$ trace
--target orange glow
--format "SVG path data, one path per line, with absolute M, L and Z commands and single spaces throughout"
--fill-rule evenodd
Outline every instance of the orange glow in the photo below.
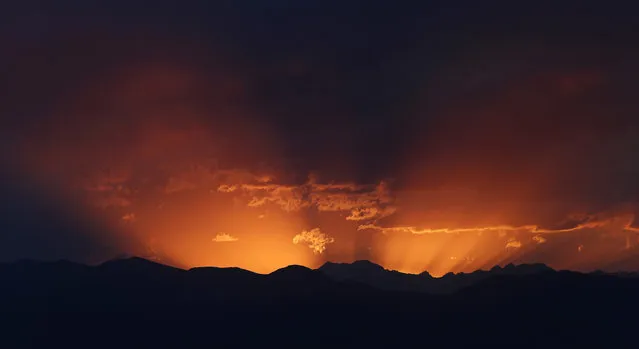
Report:
M 173 203 L 164 205 L 161 209 L 151 208 L 130 227 L 134 235 L 154 238 L 155 253 L 161 257 L 165 256 L 187 267 L 206 266 L 239 267 L 261 273 L 267 273 L 291 264 L 314 266 L 318 265 L 317 257 L 312 250 L 303 245 L 297 245 L 292 242 L 293 238 L 305 228 L 304 222 L 298 218 L 282 214 L 273 214 L 261 218 L 252 208 L 241 205 L 230 204 L 226 197 L 213 199 L 210 192 L 203 193 L 196 191 L 180 193 L 181 198 L 175 198 Z
M 557 268 L 592 269 L 615 260 L 622 253 L 635 253 L 638 228 L 633 207 L 594 213 L 572 202 L 569 209 L 553 202 L 537 203 L 541 193 L 553 186 L 555 159 L 543 157 L 533 158 L 524 167 L 506 175 L 466 153 L 454 158 L 443 153 L 420 165 L 420 157 L 412 153 L 405 159 L 407 183 L 401 189 L 391 188 L 391 181 L 380 179 L 366 183 L 320 180 L 316 176 L 296 173 L 296 181 L 286 180 L 288 174 L 255 165 L 268 155 L 282 158 L 276 135 L 252 117 L 250 111 L 203 110 L 179 98 L 203 83 L 192 70 L 167 64 L 157 64 L 144 69 L 124 69 L 100 85 L 105 91 L 88 89 L 87 95 L 72 96 L 60 113 L 62 118 L 44 128 L 50 131 L 44 135 L 36 134 L 18 146 L 25 155 L 14 167 L 27 178 L 53 188 L 62 206 L 82 206 L 79 214 L 98 223 L 108 222 L 113 244 L 125 252 L 158 258 L 184 266 L 235 266 L 264 273 L 292 264 L 316 267 L 326 260 L 345 261 L 367 258 L 390 269 L 418 273 L 426 270 L 435 275 L 486 268 L 509 262 L 542 262 Z M 93 111 L 90 106 L 103 98 L 103 91 L 109 103 L 109 125 L 96 125 L 82 118 L 85 112 L 103 113 L 102 106 Z M 491 138 L 488 131 L 465 136 Z M 159 102 L 173 98 L 178 101 L 168 107 Z M 489 126 L 500 128 L 498 121 Z
M 570 228 L 554 229 L 541 228 L 535 225 L 521 226 L 493 226 L 466 228 L 418 228 L 407 226 L 380 227 L 373 224 L 362 225 L 357 229 L 382 231 L 375 241 L 375 255 L 381 264 L 388 268 L 416 273 L 426 270 L 436 277 L 451 272 L 470 271 L 478 269 L 486 269 L 511 262 L 537 262 L 533 256 L 557 235 L 563 238 L 571 236 L 579 237 L 578 243 L 573 246 L 580 255 L 563 253 L 566 246 L 556 246 L 551 251 L 553 258 L 544 262 L 556 268 L 582 268 L 586 265 L 594 265 L 605 260 L 614 260 L 621 249 L 630 250 L 632 245 L 628 234 L 636 234 L 636 229 L 631 226 L 635 215 L 618 213 L 612 216 L 592 217 L 587 221 Z M 608 239 L 607 245 L 616 240 L 615 235 L 623 234 L 623 240 L 615 243 L 616 247 L 603 246 L 602 239 Z M 581 254 L 587 244 L 595 247 L 587 257 Z

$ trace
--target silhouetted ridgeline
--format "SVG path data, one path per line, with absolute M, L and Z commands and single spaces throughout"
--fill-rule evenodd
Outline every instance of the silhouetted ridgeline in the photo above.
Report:
M 613 347 L 635 347 L 636 312 L 639 304 L 639 279 L 633 275 L 585 274 L 553 270 L 543 265 L 521 265 L 435 278 L 425 273 L 413 275 L 390 271 L 367 261 L 359 261 L 349 264 L 327 263 L 316 270 L 292 265 L 264 276 L 236 268 L 196 268 L 189 270 L 177 269 L 139 258 L 113 260 L 93 267 L 67 262 L 44 262 L 26 261 L 0 265 L 2 332 L 0 348 L 39 347 L 171 348 L 214 347 L 339 347 L 360 348 L 410 346 L 481 346 L 522 348 L 533 347 L 575 347 L 581 345 Z

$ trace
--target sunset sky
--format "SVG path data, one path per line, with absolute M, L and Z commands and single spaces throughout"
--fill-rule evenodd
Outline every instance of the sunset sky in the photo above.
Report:
M 497 264 L 540 262 L 555 268 L 579 270 L 639 270 L 639 184 L 639 58 L 637 6 L 614 6 L 591 0 L 576 2 L 537 1 L 533 2 L 426 1 L 398 3 L 389 1 L 164 1 L 22 1 L 0 5 L 0 118 L 0 261 L 61 258 L 93 263 L 123 255 L 137 255 L 179 266 L 236 266 L 264 273 L 294 263 L 316 268 L 326 261 L 347 262 L 365 258 L 391 269 L 416 273 L 427 270 L 434 275 L 489 268 Z

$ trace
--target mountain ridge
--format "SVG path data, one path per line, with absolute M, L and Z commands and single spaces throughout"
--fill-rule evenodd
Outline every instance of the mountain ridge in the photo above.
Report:
M 487 270 L 478 270 L 468 273 L 448 273 L 440 277 L 435 277 L 426 271 L 418 274 L 405 273 L 386 268 L 368 260 L 359 260 L 349 263 L 327 262 L 315 269 L 297 265 L 290 265 L 266 274 L 262 274 L 236 267 L 211 267 L 205 266 L 183 269 L 136 256 L 109 260 L 97 265 L 91 266 L 64 260 L 52 261 L 23 260 L 11 263 L 0 264 L 0 273 L 17 275 L 21 273 L 25 276 L 40 273 L 47 274 L 46 280 L 55 276 L 50 273 L 68 274 L 87 273 L 98 271 L 120 278 L 132 278 L 134 283 L 140 277 L 160 279 L 169 277 L 182 280 L 199 278 L 218 278 L 245 285 L 264 280 L 270 280 L 281 283 L 292 284 L 299 282 L 319 285 L 327 282 L 324 278 L 339 284 L 358 284 L 384 291 L 414 292 L 436 294 L 453 293 L 477 283 L 498 276 L 523 276 L 547 273 L 558 273 L 562 272 L 595 276 L 600 275 L 628 278 L 638 277 L 636 273 L 607 273 L 600 271 L 585 273 L 573 271 L 557 271 L 542 263 L 497 265 Z
M 635 323 L 617 315 L 639 311 L 639 278 L 600 273 L 581 273 L 553 270 L 544 266 L 508 266 L 466 274 L 453 274 L 440 278 L 388 270 L 369 262 L 327 264 L 316 269 L 299 266 L 289 266 L 267 274 L 258 274 L 238 268 L 201 267 L 188 269 L 175 268 L 137 258 L 119 260 L 94 266 L 62 262 L 37 262 L 0 264 L 0 317 L 4 325 L 0 343 L 11 335 L 14 341 L 6 348 L 43 347 L 52 341 L 66 344 L 70 337 L 82 348 L 88 343 L 99 344 L 106 348 L 122 347 L 133 338 L 138 347 L 170 348 L 181 347 L 199 347 L 213 338 L 220 347 L 256 347 L 264 343 L 313 347 L 368 347 L 408 346 L 427 337 L 430 344 L 452 347 L 466 347 L 482 342 L 511 347 L 513 342 L 522 348 L 559 347 L 592 344 L 622 347 L 633 339 Z M 25 338 L 35 340 L 38 345 L 23 345 Z

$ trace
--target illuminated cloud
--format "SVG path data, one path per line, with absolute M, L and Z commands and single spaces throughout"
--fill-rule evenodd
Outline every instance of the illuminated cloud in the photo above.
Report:
M 234 242 L 239 240 L 239 239 L 226 233 L 218 233 L 215 238 L 212 239 L 213 242 Z
M 167 178 L 163 190 L 164 195 L 189 191 L 204 190 L 208 192 L 231 193 L 240 198 L 244 198 L 248 207 L 257 208 L 273 204 L 286 212 L 295 212 L 305 209 L 314 208 L 321 212 L 347 212 L 345 220 L 371 222 L 393 214 L 397 209 L 392 205 L 393 197 L 387 183 L 381 182 L 375 185 L 363 185 L 352 183 L 318 183 L 312 175 L 306 183 L 298 185 L 279 184 L 274 182 L 275 177 L 269 174 L 256 174 L 245 170 L 231 169 L 226 170 L 211 166 L 199 165 L 190 167 L 186 170 L 174 169 L 170 171 L 171 175 Z M 114 175 L 102 174 L 85 187 L 87 191 L 94 192 L 100 196 L 92 202 L 102 207 L 116 206 L 121 207 L 130 206 L 132 197 L 127 189 L 131 184 L 132 176 L 128 173 Z
M 540 235 L 536 235 L 534 236 L 533 236 L 532 240 L 538 243 L 538 244 L 542 244 L 546 242 L 548 240 L 546 239 Z
M 632 214 L 630 219 L 628 221 L 624 228 L 628 231 L 631 232 L 639 233 L 639 226 L 636 225 L 639 224 L 636 219 L 636 215 L 634 214 Z
M 255 178 L 256 181 L 260 183 L 268 183 L 272 181 L 275 178 L 269 175 L 256 175 Z
M 622 229 L 631 232 L 638 231 L 638 229 L 633 227 L 634 215 L 629 217 L 628 215 L 620 214 L 616 215 L 591 216 L 585 219 L 580 223 L 575 224 L 568 227 L 562 227 L 554 229 L 547 228 L 543 228 L 537 225 L 527 225 L 517 226 L 507 225 L 481 226 L 462 228 L 420 228 L 413 226 L 396 226 L 384 227 L 373 224 L 363 224 L 358 227 L 358 230 L 376 230 L 385 233 L 408 233 L 417 235 L 432 234 L 454 234 L 467 233 L 498 232 L 501 236 L 505 236 L 509 232 L 527 232 L 537 234 L 532 239 L 539 243 L 543 243 L 547 240 L 540 235 L 545 234 L 552 234 L 572 232 L 587 229 L 592 229 L 612 226 L 618 223 L 622 223 Z
M 165 191 L 167 194 L 185 191 L 205 189 L 211 191 L 216 188 L 220 192 L 232 192 L 240 188 L 239 183 L 255 182 L 261 185 L 271 182 L 274 178 L 273 176 L 261 174 L 254 174 L 244 170 L 234 169 L 220 169 L 212 165 L 206 166 L 201 165 L 197 166 L 193 166 L 187 170 L 176 173 L 171 176 L 166 184 Z M 220 184 L 221 182 L 229 184 Z
M 513 231 L 530 230 L 535 228 L 535 226 L 530 226 L 516 227 L 505 225 L 483 227 L 461 228 L 419 228 L 412 226 L 380 227 L 374 224 L 359 225 L 358 230 L 366 230 L 368 229 L 381 231 L 383 233 L 408 233 L 417 235 L 434 234 L 449 234 L 472 233 L 477 233 L 493 231 L 498 232 L 505 235 L 506 231 Z
M 351 183 L 317 183 L 312 177 L 307 183 L 300 185 L 292 185 L 276 184 L 269 181 L 273 180 L 268 176 L 268 183 L 263 177 L 254 177 L 253 181 L 257 181 L 261 178 L 262 183 L 252 184 L 247 183 L 241 184 L 222 184 L 217 187 L 218 192 L 229 193 L 240 191 L 248 198 L 247 206 L 255 208 L 271 204 L 278 206 L 286 212 L 294 212 L 304 209 L 313 207 L 322 212 L 350 212 L 345 220 L 358 221 L 373 221 L 393 214 L 397 208 L 392 206 L 393 198 L 386 183 L 382 182 L 377 185 L 358 185 Z
M 310 198 L 319 211 L 349 211 L 352 213 L 345 219 L 355 221 L 379 219 L 390 215 L 395 212 L 395 207 L 390 206 L 393 200 L 389 190 L 384 182 L 374 186 L 365 186 L 343 185 L 338 184 L 324 185 L 313 184 L 310 188 Z
M 136 221 L 136 217 L 135 213 L 128 213 L 124 215 L 123 215 L 121 219 L 126 222 L 128 223 L 132 223 Z
M 366 207 L 364 208 L 356 208 L 351 210 L 351 214 L 350 215 L 346 217 L 346 220 L 358 221 L 365 220 L 369 220 L 374 218 L 379 215 L 379 209 L 378 209 L 374 207 Z
M 247 205 L 250 207 L 262 207 L 268 203 L 272 203 L 278 206 L 284 211 L 289 212 L 299 211 L 301 209 L 310 205 L 309 203 L 303 200 L 303 193 L 300 187 L 271 184 L 261 184 L 259 185 L 242 185 L 241 189 L 252 195 Z
M 326 249 L 326 245 L 335 242 L 335 239 L 321 232 L 320 228 L 315 228 L 309 231 L 303 231 L 299 234 L 296 235 L 293 239 L 293 244 L 307 244 L 310 249 L 312 249 L 315 254 L 319 254 L 323 253 Z
M 505 247 L 507 249 L 515 249 L 523 247 L 521 242 L 517 240 L 511 239 L 512 240 L 508 241 Z
M 237 190 L 238 188 L 238 186 L 234 185 L 220 185 L 217 190 L 220 192 L 227 193 L 233 192 Z
M 578 244 L 577 250 L 578 252 L 582 252 L 582 251 L 584 247 L 581 243 L 579 246 Z

